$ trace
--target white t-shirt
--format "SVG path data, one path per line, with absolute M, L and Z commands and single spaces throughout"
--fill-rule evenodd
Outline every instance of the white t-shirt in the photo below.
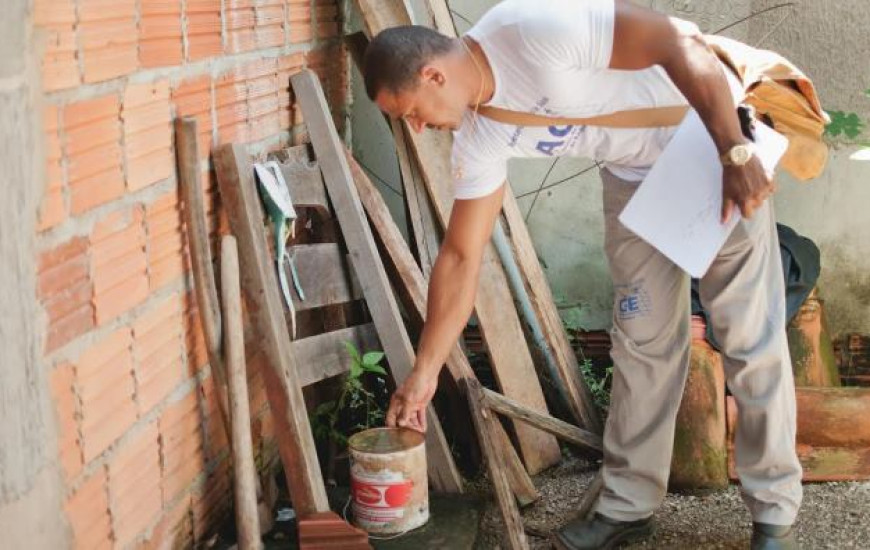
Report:
M 494 95 L 488 105 L 549 116 L 586 117 L 632 109 L 687 104 L 686 100 L 660 66 L 638 71 L 608 70 L 613 46 L 615 12 L 613 0 L 505 0 L 491 9 L 467 34 L 481 46 L 493 70 L 495 85 Z M 514 157 L 576 156 L 599 160 L 618 177 L 631 181 L 642 180 L 673 134 L 675 128 L 617 129 L 591 126 L 519 127 L 494 121 L 474 114 L 469 109 L 454 136 L 452 158 L 456 199 L 471 199 L 491 194 L 506 181 L 508 159 Z

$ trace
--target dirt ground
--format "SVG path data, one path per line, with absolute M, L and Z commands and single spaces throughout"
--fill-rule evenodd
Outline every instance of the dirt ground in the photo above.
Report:
M 736 485 L 728 489 L 704 496 L 669 494 L 655 516 L 658 529 L 656 536 L 645 542 L 623 547 L 633 549 L 649 548 L 662 549 L 747 549 L 751 530 L 751 519 L 739 496 Z M 804 485 L 804 502 L 798 518 L 798 538 L 803 550 L 858 548 L 870 548 L 870 482 L 808 484 Z M 549 549 L 548 534 L 570 520 L 598 466 L 582 459 L 572 458 L 534 478 L 534 482 L 544 498 L 522 511 L 531 549 Z M 475 549 L 480 550 L 508 548 L 502 539 L 503 525 L 497 505 L 491 499 L 486 507 Z M 488 487 L 480 485 L 481 494 L 487 494 Z

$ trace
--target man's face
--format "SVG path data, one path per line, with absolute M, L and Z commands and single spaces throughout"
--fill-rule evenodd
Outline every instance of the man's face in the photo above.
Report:
M 420 132 L 427 127 L 440 130 L 454 130 L 459 127 L 466 105 L 461 91 L 455 88 L 440 69 L 427 65 L 422 71 L 416 86 L 394 93 L 383 89 L 376 98 L 376 102 L 380 109 L 392 118 L 404 118 L 415 132 Z

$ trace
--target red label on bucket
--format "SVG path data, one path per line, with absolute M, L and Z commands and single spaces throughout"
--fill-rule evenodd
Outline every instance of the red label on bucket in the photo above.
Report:
M 351 487 L 354 501 L 361 505 L 376 508 L 401 508 L 405 506 L 410 498 L 413 486 L 413 481 L 405 480 L 395 482 L 381 481 L 364 481 L 357 479 L 352 479 Z

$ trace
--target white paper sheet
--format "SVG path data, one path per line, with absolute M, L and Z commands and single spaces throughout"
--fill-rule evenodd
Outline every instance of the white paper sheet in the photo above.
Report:
M 692 109 L 619 217 L 622 223 L 694 277 L 699 278 L 703 276 L 740 218 L 739 210 L 735 207 L 733 215 L 725 224 L 721 223 L 722 191 L 722 167 L 713 141 L 696 112 Z M 787 139 L 759 121 L 756 125 L 756 152 L 768 173 L 772 174 L 777 163 L 787 149 Z

